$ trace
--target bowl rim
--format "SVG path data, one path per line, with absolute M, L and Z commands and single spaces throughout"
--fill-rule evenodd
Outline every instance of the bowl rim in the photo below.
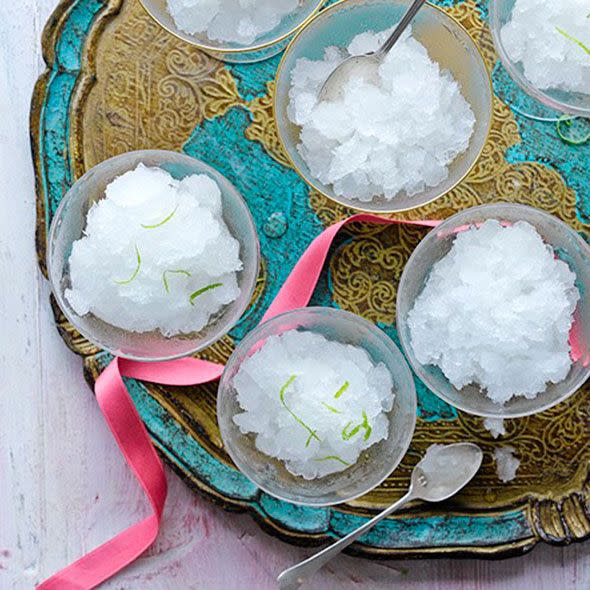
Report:
M 185 37 L 163 23 L 145 3 L 145 0 L 139 0 L 139 3 L 144 10 L 157 25 L 176 38 L 181 41 L 197 48 L 209 54 L 213 54 L 213 58 L 217 53 L 222 60 L 225 55 L 227 56 L 252 53 L 266 49 L 283 41 L 295 33 L 317 15 L 324 4 L 325 0 L 315 0 L 317 4 L 305 19 L 285 33 L 277 37 L 266 42 L 250 46 L 245 46 L 240 48 L 234 47 L 215 47 L 207 44 L 194 41 L 189 38 L 189 34 Z
M 243 196 L 225 176 L 215 169 L 201 160 L 184 153 L 168 150 L 148 149 L 144 150 L 133 150 L 122 153 L 103 160 L 89 169 L 72 184 L 61 200 L 53 214 L 47 239 L 47 274 L 50 287 L 60 310 L 75 330 L 92 344 L 116 357 L 139 362 L 162 362 L 175 360 L 193 355 L 207 348 L 222 338 L 234 327 L 250 304 L 255 290 L 260 270 L 260 244 L 256 225 L 249 208 Z M 112 349 L 99 342 L 86 330 L 80 327 L 76 320 L 69 311 L 60 290 L 55 282 L 56 274 L 52 261 L 51 247 L 56 237 L 57 229 L 57 223 L 75 185 L 84 180 L 100 166 L 130 155 L 151 155 L 161 157 L 170 155 L 196 161 L 202 168 L 202 173 L 208 173 L 217 181 L 227 184 L 239 199 L 246 213 L 246 220 L 253 237 L 255 254 L 253 278 L 249 286 L 243 304 L 237 308 L 235 314 L 232 314 L 232 321 L 227 323 L 222 330 L 216 331 L 208 338 L 198 345 L 185 352 L 161 357 L 147 357 L 137 356 Z
M 503 411 L 499 414 L 473 410 L 469 405 L 469 396 L 465 396 L 466 403 L 454 401 L 437 389 L 423 369 L 423 365 L 417 361 L 412 351 L 411 344 L 406 338 L 402 329 L 400 315 L 396 313 L 396 328 L 402 349 L 414 372 L 424 385 L 438 397 L 453 407 L 469 414 L 486 418 L 509 419 L 525 417 L 540 413 L 553 407 L 566 400 L 577 392 L 590 377 L 590 364 L 572 386 L 571 390 L 556 400 L 548 401 L 529 411 Z M 527 221 L 526 213 L 531 211 L 566 227 L 571 235 L 581 246 L 590 261 L 590 245 L 568 224 L 559 218 L 541 209 L 520 203 L 498 202 L 479 205 L 461 210 L 446 219 L 439 225 L 432 229 L 420 242 L 413 251 L 405 265 L 398 286 L 396 301 L 396 309 L 400 310 L 400 298 L 405 283 L 408 279 L 408 271 L 420 256 L 422 251 L 426 248 L 430 238 L 434 233 L 451 225 L 451 221 L 468 211 L 476 211 L 489 209 L 493 207 L 499 209 L 518 209 L 524 212 L 522 221 Z M 545 392 L 541 392 L 537 400 Z M 497 407 L 502 410 L 502 406 Z
M 302 180 L 312 189 L 331 201 L 348 208 L 367 213 L 378 214 L 388 214 L 405 212 L 427 206 L 452 191 L 470 174 L 480 158 L 489 140 L 494 120 L 494 95 L 492 79 L 482 51 L 465 26 L 441 7 L 426 1 L 423 8 L 429 8 L 434 9 L 441 13 L 467 35 L 481 61 L 486 76 L 489 95 L 489 111 L 490 115 L 484 140 L 476 156 L 467 170 L 445 191 L 425 202 L 410 207 L 398 208 L 378 209 L 354 204 L 347 202 L 341 197 L 328 195 L 316 182 L 306 176 L 295 162 L 281 133 L 280 126 L 276 124 L 277 138 L 290 166 L 294 169 Z M 300 36 L 315 20 L 349 2 L 349 0 L 338 0 L 312 17 L 298 30 L 285 49 L 278 65 L 274 80 L 276 87 L 287 57 Z M 278 122 L 278 112 L 277 95 L 276 90 L 273 95 L 272 112 L 274 120 Z
M 505 50 L 500 33 L 500 18 L 498 4 L 496 0 L 490 1 L 489 12 L 489 27 L 491 31 L 494 46 L 502 64 L 508 73 L 510 77 L 525 93 L 545 106 L 569 115 L 585 117 L 590 116 L 590 108 L 586 109 L 576 107 L 556 99 L 535 86 L 513 65 L 515 63 L 509 57 Z M 504 103 L 512 110 L 510 103 Z
M 225 366 L 219 382 L 216 407 L 217 422 L 224 449 L 228 454 L 237 469 L 263 492 L 274 498 L 297 505 L 320 508 L 334 506 L 350 502 L 368 493 L 379 486 L 397 469 L 409 450 L 416 429 L 418 404 L 414 376 L 406 358 L 404 354 L 392 339 L 374 323 L 356 314 L 339 308 L 315 306 L 307 306 L 281 313 L 258 325 L 245 336 L 236 347 L 230 356 Z M 275 493 L 255 480 L 245 473 L 242 467 L 245 463 L 239 456 L 236 460 L 236 454 L 231 446 L 227 444 L 219 418 L 223 391 L 226 395 L 231 389 L 228 379 L 228 367 L 232 367 L 240 350 L 244 345 L 254 343 L 260 340 L 259 336 L 272 323 L 278 323 L 286 318 L 296 316 L 301 313 L 307 313 L 342 318 L 357 324 L 363 324 L 387 346 L 391 348 L 401 358 L 403 370 L 407 372 L 410 399 L 412 407 L 410 414 L 412 418 L 408 426 L 404 442 L 400 446 L 401 452 L 398 460 L 390 465 L 384 476 L 365 487 L 359 492 L 335 501 L 330 502 L 309 500 L 303 501 Z

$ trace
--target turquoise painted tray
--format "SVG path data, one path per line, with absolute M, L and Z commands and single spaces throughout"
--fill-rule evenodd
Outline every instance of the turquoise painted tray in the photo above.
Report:
M 309 189 L 288 166 L 277 140 L 271 112 L 273 81 L 279 57 L 253 65 L 224 65 L 171 36 L 154 24 L 136 0 L 62 0 L 44 31 L 43 48 L 47 69 L 36 85 L 31 112 L 31 133 L 38 194 L 37 247 L 41 268 L 45 270 L 45 246 L 48 223 L 67 188 L 88 168 L 110 156 L 133 149 L 154 148 L 180 150 L 206 161 L 228 177 L 244 195 L 253 213 L 261 236 L 263 265 L 252 304 L 233 332 L 202 355 L 212 360 L 225 361 L 234 346 L 258 321 L 305 247 L 322 228 L 350 213 Z M 587 389 L 542 415 L 511 421 L 504 442 L 515 447 L 522 462 L 517 478 L 509 484 L 499 483 L 490 454 L 495 443 L 478 418 L 459 413 L 439 400 L 417 379 L 419 402 L 417 431 L 410 450 L 399 469 L 381 486 L 358 501 L 331 509 L 309 509 L 282 503 L 261 492 L 235 469 L 223 448 L 215 418 L 215 387 L 173 388 L 128 381 L 129 388 L 154 442 L 166 461 L 195 489 L 228 509 L 249 512 L 265 529 L 289 542 L 310 545 L 347 533 L 373 513 L 400 496 L 417 459 L 432 442 L 476 441 L 486 452 L 483 469 L 471 485 L 451 502 L 436 508 L 420 506 L 384 521 L 350 551 L 373 557 L 445 555 L 505 556 L 530 550 L 539 540 L 565 544 L 590 537 L 590 487 L 588 482 L 590 403 Z M 515 87 L 497 61 L 486 24 L 487 1 L 445 1 L 439 3 L 466 26 L 480 46 L 493 76 L 496 94 L 493 130 L 482 156 L 470 176 L 452 192 L 425 208 L 404 214 L 405 218 L 442 218 L 468 206 L 504 199 L 538 206 L 562 218 L 587 237 L 590 218 L 590 191 L 586 173 L 590 159 L 590 145 L 570 146 L 559 140 L 554 125 L 525 118 L 516 112 L 539 114 L 537 106 Z M 346 308 L 375 322 L 395 339 L 395 287 L 407 258 L 424 233 L 418 228 L 359 226 L 340 236 L 321 278 L 313 304 Z M 66 343 L 82 358 L 90 385 L 110 358 L 78 335 L 54 306 L 56 324 Z

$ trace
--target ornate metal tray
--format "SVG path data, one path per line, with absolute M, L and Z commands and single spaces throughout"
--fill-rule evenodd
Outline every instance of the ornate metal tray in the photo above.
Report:
M 219 362 L 227 358 L 236 342 L 256 324 L 304 248 L 322 228 L 349 213 L 308 189 L 288 165 L 279 147 L 271 114 L 272 81 L 279 57 L 254 65 L 224 65 L 181 42 L 155 25 L 136 0 L 61 0 L 42 36 L 47 70 L 38 81 L 32 101 L 31 132 L 37 183 L 37 247 L 40 265 L 44 270 L 46 231 L 55 208 L 72 181 L 100 160 L 128 150 L 153 147 L 180 150 L 206 161 L 227 176 L 245 196 L 258 224 L 264 261 L 254 300 L 237 328 L 202 356 Z M 490 453 L 495 443 L 478 418 L 459 413 L 442 402 L 417 381 L 420 414 L 412 447 L 400 468 L 380 487 L 356 502 L 333 509 L 308 509 L 280 502 L 262 493 L 235 469 L 222 447 L 215 416 L 215 387 L 173 388 L 129 381 L 130 391 L 158 449 L 167 462 L 195 489 L 227 509 L 248 512 L 268 531 L 291 543 L 311 545 L 344 533 L 401 494 L 416 459 L 432 442 L 474 440 L 487 451 L 484 468 L 471 485 L 451 503 L 437 508 L 419 506 L 378 526 L 353 551 L 366 556 L 387 557 L 442 555 L 502 556 L 527 552 L 540 540 L 561 545 L 590 537 L 590 484 L 588 478 L 590 451 L 590 387 L 542 415 L 510 421 L 505 442 L 514 446 L 522 462 L 517 478 L 508 485 L 498 482 Z M 590 189 L 585 177 L 590 157 L 590 145 L 568 146 L 557 137 L 554 126 L 520 117 L 496 97 L 494 126 L 480 161 L 469 177 L 446 197 L 404 216 L 440 218 L 472 205 L 505 199 L 535 205 L 560 217 L 587 236 L 590 228 Z M 343 307 L 374 321 L 395 338 L 394 325 L 396 284 L 406 260 L 424 233 L 417 228 L 360 226 L 342 235 L 324 272 L 313 303 Z M 442 0 L 441 4 L 463 23 L 479 43 L 494 78 L 495 92 L 524 110 L 534 108 L 497 63 L 486 23 L 488 2 Z M 70 348 L 82 357 L 88 382 L 92 383 L 110 358 L 74 332 L 54 304 L 57 327 Z

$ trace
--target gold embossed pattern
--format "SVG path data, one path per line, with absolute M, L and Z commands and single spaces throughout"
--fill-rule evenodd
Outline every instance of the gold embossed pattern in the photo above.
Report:
M 178 40 L 162 29 L 147 15 L 138 2 L 124 2 L 120 15 L 107 26 L 99 41 L 99 51 L 96 55 L 96 81 L 88 93 L 78 93 L 74 110 L 82 116 L 80 133 L 71 135 L 74 141 L 82 140 L 80 166 L 77 175 L 108 157 L 134 149 L 163 149 L 180 150 L 196 126 L 205 119 L 223 115 L 231 107 L 242 103 L 232 76 L 220 62 Z

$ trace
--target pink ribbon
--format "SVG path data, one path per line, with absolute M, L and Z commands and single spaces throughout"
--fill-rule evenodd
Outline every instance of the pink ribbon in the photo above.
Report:
M 40 584 L 37 590 L 86 590 L 96 587 L 139 557 L 156 540 L 167 493 L 167 482 L 161 461 L 153 447 L 148 433 L 123 382 L 122 376 L 153 383 L 181 386 L 196 385 L 219 379 L 224 366 L 192 357 L 167 362 L 141 363 L 116 357 L 96 380 L 95 389 L 98 404 L 121 451 L 147 496 L 153 510 L 152 515 L 132 526 Z M 402 223 L 430 227 L 435 226 L 440 222 L 391 220 L 368 214 L 358 214 L 333 225 L 322 232 L 308 247 L 292 271 L 265 315 L 262 322 L 282 313 L 308 305 L 315 288 L 331 245 L 338 231 L 345 225 L 352 222 L 371 222 L 381 224 Z
M 39 585 L 37 590 L 86 590 L 96 587 L 139 557 L 156 540 L 167 493 L 167 483 L 162 463 L 153 446 L 148 433 L 123 382 L 123 376 L 154 383 L 180 386 L 197 385 L 219 379 L 224 366 L 192 357 L 167 362 L 141 363 L 116 357 L 96 380 L 95 389 L 98 404 L 121 451 L 147 496 L 153 509 L 153 514 L 92 551 Z M 307 306 L 315 288 L 333 240 L 343 226 L 352 222 L 370 222 L 380 224 L 408 224 L 435 228 L 439 221 L 409 221 L 384 218 L 369 214 L 356 214 L 329 227 L 313 240 L 297 263 L 264 316 L 262 322 L 285 312 Z

